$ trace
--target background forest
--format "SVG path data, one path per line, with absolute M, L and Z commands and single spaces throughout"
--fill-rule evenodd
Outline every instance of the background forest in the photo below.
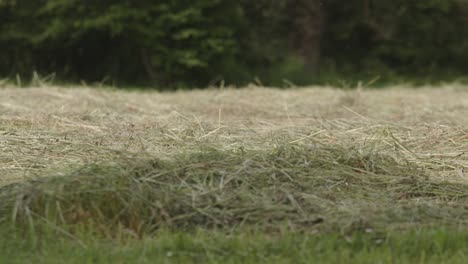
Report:
M 107 80 L 117 85 L 148 86 L 164 88 L 183 87 L 204 87 L 222 83 L 240 85 L 255 81 L 264 85 L 307 84 L 325 83 L 340 80 L 362 80 L 369 83 L 408 79 L 429 81 L 462 78 L 468 66 L 468 2 L 461 0 L 399 0 L 389 1 L 367 0 L 255 0 L 193 0 L 89 1 L 67 0 L 0 0 L 0 76 L 4 78 L 29 77 L 34 72 L 44 75 L 55 73 L 59 80 L 70 82 L 93 82 Z

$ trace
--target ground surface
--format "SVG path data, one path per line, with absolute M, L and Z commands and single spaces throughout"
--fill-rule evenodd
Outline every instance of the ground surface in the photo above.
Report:
M 350 90 L 316 87 L 284 90 L 255 87 L 240 89 L 215 89 L 161 93 L 150 91 L 125 91 L 113 89 L 43 87 L 19 88 L 0 88 L 0 198 L 4 201 L 0 208 L 0 231 L 12 234 L 1 225 L 12 221 L 34 234 L 58 232 L 65 239 L 63 244 L 52 246 L 54 253 L 40 247 L 44 263 L 51 263 L 50 255 L 60 259 L 63 252 L 74 252 L 75 246 L 87 248 L 81 255 L 94 259 L 108 245 L 90 241 L 89 235 L 112 241 L 157 236 L 156 240 L 141 242 L 127 248 L 132 253 L 129 262 L 138 257 L 151 263 L 152 258 L 145 253 L 147 247 L 163 247 L 154 259 L 171 257 L 173 251 L 182 250 L 179 261 L 225 261 L 233 253 L 232 262 L 294 262 L 324 251 L 323 262 L 338 262 L 353 259 L 358 263 L 421 261 L 440 263 L 440 259 L 466 262 L 468 234 L 460 232 L 452 244 L 450 238 L 468 225 L 468 87 L 453 84 L 445 86 L 411 89 L 403 86 L 377 90 L 364 89 Z M 0 244 L 9 253 L 28 260 L 29 255 L 17 254 L 18 250 L 37 250 L 37 236 L 30 239 L 12 238 L 14 246 Z M 252 231 L 259 235 L 249 240 L 248 248 L 240 242 Z M 342 248 L 341 255 L 336 256 L 334 250 L 326 251 L 321 248 Z M 201 229 L 201 235 L 182 237 Z M 161 239 L 156 233 L 170 229 Z M 364 234 L 364 238 L 352 239 L 355 234 Z M 114 258 L 124 261 L 115 251 Z M 275 247 L 274 240 L 284 241 Z M 232 234 L 226 240 L 220 239 L 227 234 Z M 218 237 L 215 244 L 210 237 Z
M 437 158 L 451 168 L 449 172 L 439 171 L 433 176 L 446 180 L 463 182 L 467 180 L 461 171 L 468 166 L 468 159 L 465 153 L 468 149 L 468 88 L 451 85 L 446 87 L 409 90 L 404 87 L 382 90 L 347 91 L 316 87 L 288 90 L 278 90 L 252 87 L 240 90 L 214 90 L 168 93 L 146 92 L 129 92 L 105 89 L 40 87 L 20 89 L 14 88 L 4 88 L 0 90 L 0 158 L 1 184 L 15 182 L 34 176 L 48 175 L 64 166 L 77 165 L 96 160 L 111 159 L 118 151 L 145 152 L 158 157 L 166 157 L 181 151 L 198 142 L 215 144 L 226 150 L 242 147 L 246 149 L 272 148 L 271 137 L 287 134 L 292 143 L 300 144 L 312 139 L 331 144 L 365 144 L 370 141 L 377 141 L 391 150 L 395 145 L 394 137 L 407 149 L 402 152 L 409 158 Z M 388 130 L 393 136 L 381 136 L 383 130 Z

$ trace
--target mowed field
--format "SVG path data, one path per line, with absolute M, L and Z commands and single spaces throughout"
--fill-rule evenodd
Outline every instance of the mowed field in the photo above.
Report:
M 439 87 L 398 87 L 344 90 L 327 87 L 294 88 L 285 90 L 257 87 L 213 89 L 164 93 L 152 91 L 126 91 L 110 88 L 60 87 L 0 88 L 0 233 L 6 238 L 0 244 L 0 262 L 62 263 L 138 263 L 170 262 L 191 263 L 218 262 L 241 263 L 411 263 L 467 263 L 468 257 L 468 86 L 451 84 Z

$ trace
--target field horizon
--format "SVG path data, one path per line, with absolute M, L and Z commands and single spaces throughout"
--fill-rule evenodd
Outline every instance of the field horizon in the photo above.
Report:
M 155 252 L 154 259 L 170 262 L 174 253 L 181 262 L 265 262 L 308 263 L 307 259 L 320 255 L 319 262 L 340 262 L 348 260 L 358 263 L 431 262 L 463 263 L 468 257 L 468 177 L 466 170 L 468 166 L 468 87 L 461 84 L 448 84 L 438 87 L 407 87 L 403 85 L 381 89 L 357 89 L 347 90 L 330 87 L 312 87 L 279 89 L 251 86 L 239 89 L 225 88 L 173 92 L 129 91 L 107 88 L 46 86 L 24 88 L 0 87 L 0 198 L 0 233 L 11 236 L 12 246 L 0 243 L 0 247 L 13 256 L 20 249 L 31 249 L 41 256 L 42 262 L 49 263 L 78 246 L 91 263 L 114 260 L 128 263 L 140 256 L 142 264 L 152 262 L 147 247 Z M 110 258 L 100 258 L 99 251 L 108 247 L 108 243 L 116 243 L 133 257 L 124 261 L 116 250 Z M 62 246 L 52 243 L 55 237 L 65 241 Z M 31 255 L 18 254 L 19 259 L 26 261 Z

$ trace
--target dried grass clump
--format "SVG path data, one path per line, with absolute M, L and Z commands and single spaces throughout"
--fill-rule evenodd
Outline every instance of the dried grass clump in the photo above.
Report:
M 2 215 L 10 215 L 19 223 L 45 222 L 60 226 L 91 226 L 98 232 L 112 237 L 117 227 L 137 236 L 151 233 L 161 228 L 171 228 L 179 230 L 192 230 L 198 228 L 229 230 L 254 227 L 260 230 L 278 231 L 285 226 L 297 231 L 352 231 L 369 228 L 386 229 L 438 224 L 442 223 L 455 226 L 467 224 L 468 209 L 462 206 L 468 202 L 468 191 L 466 187 L 454 184 L 434 182 L 428 179 L 424 169 L 410 162 L 400 163 L 390 156 L 369 150 L 365 151 L 335 146 L 297 146 L 281 145 L 269 152 L 257 151 L 221 151 L 214 149 L 178 156 L 170 161 L 154 159 L 126 159 L 116 163 L 91 165 L 59 178 L 42 179 L 25 185 L 21 184 L 3 191 Z
M 0 180 L 2 201 L 1 214 L 18 223 L 44 223 L 56 226 L 92 226 L 102 234 L 113 234 L 112 228 L 121 228 L 137 236 L 165 227 L 180 229 L 190 229 L 199 227 L 229 229 L 254 225 L 266 230 L 277 230 L 282 226 L 303 231 L 352 230 L 362 228 L 403 228 L 407 226 L 451 224 L 466 225 L 468 188 L 466 175 L 468 142 L 466 110 L 468 106 L 467 88 L 458 84 L 439 88 L 430 87 L 414 90 L 398 87 L 381 90 L 346 91 L 321 87 L 281 90 L 252 87 L 238 90 L 232 89 L 166 93 L 104 89 L 44 87 L 36 88 L 0 88 Z

